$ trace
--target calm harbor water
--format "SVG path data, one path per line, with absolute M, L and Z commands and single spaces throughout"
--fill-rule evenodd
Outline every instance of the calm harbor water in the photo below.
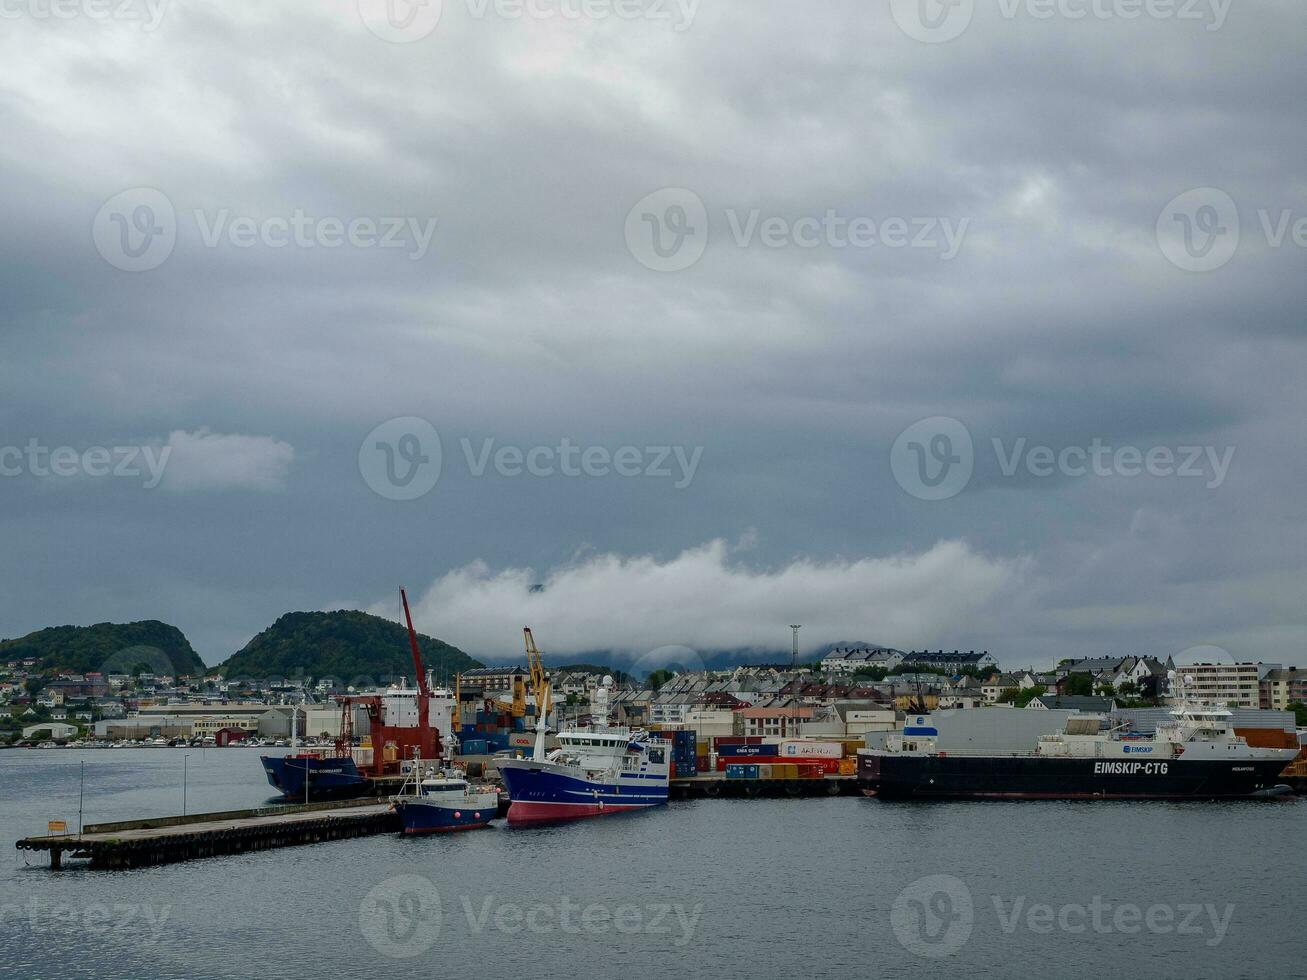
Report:
M 1307 975 L 1301 929 L 1307 897 L 1301 842 L 1307 829 L 1307 799 L 1233 804 L 1015 803 L 895 804 L 863 799 L 676 802 L 663 810 L 548 828 L 491 830 L 425 838 L 377 837 L 125 872 L 49 871 L 43 859 L 14 850 L 15 839 L 44 831 L 47 819 L 77 820 L 79 763 L 86 761 L 86 823 L 181 812 L 184 753 L 189 811 L 259 806 L 270 799 L 255 750 L 0 751 L 0 907 L 0 977 L 60 978 L 245 977 L 568 977 L 917 977 L 921 976 L 1219 978 Z

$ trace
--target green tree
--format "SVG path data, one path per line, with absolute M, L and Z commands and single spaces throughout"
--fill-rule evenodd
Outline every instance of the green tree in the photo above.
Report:
M 1094 692 L 1094 686 L 1093 675 L 1086 673 L 1071 673 L 1065 679 L 1062 686 L 1062 694 L 1069 696 L 1092 696 Z
M 646 683 L 651 690 L 658 690 L 675 676 L 674 672 L 668 669 L 659 669 L 651 672 L 646 679 Z
M 1302 728 L 1307 728 L 1307 705 L 1300 701 L 1295 701 L 1288 704 L 1288 709 L 1294 712 L 1297 727 Z
M 1034 685 L 1036 686 L 1019 691 L 1014 702 L 1017 707 L 1022 708 L 1026 707 L 1031 701 L 1047 692 L 1043 685 Z
M 852 675 L 853 679 L 868 680 L 874 683 L 878 683 L 884 680 L 888 673 L 885 668 L 876 666 L 857 668 Z

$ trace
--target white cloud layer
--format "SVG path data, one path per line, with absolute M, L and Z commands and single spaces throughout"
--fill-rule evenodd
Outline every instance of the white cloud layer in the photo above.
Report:
M 743 648 L 786 649 L 790 643 L 789 623 L 811 624 L 801 632 L 801 651 L 843 639 L 862 639 L 907 646 L 927 643 L 963 629 L 1025 576 L 1025 560 L 989 559 L 959 541 L 939 542 L 923 553 L 880 558 L 797 560 L 777 568 L 753 569 L 733 559 L 731 547 L 721 538 L 682 552 L 669 560 L 608 554 L 589 556 L 539 575 L 527 568 L 492 569 L 480 561 L 444 574 L 412 604 L 416 628 L 488 659 L 511 659 L 521 655 L 521 626 L 531 625 L 541 647 L 554 657 L 589 651 L 614 651 L 643 666 L 651 652 L 673 644 L 708 653 Z M 396 599 L 374 603 L 370 612 L 396 619 Z

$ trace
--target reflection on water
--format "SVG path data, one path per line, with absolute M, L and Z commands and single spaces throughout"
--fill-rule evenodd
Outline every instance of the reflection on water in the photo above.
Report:
M 6 859 L 0 878 L 0 976 L 173 977 L 359 975 L 593 978 L 666 974 L 717 978 L 832 975 L 905 977 L 956 970 L 998 977 L 1065 974 L 1152 976 L 1263 976 L 1301 972 L 1300 928 L 1307 892 L 1296 851 L 1307 824 L 1307 800 L 1224 804 L 983 802 L 906 805 L 851 798 L 674 803 L 662 810 L 565 825 L 415 838 L 377 837 L 125 872 L 47 871 L 43 860 L 13 850 L 13 841 L 61 818 L 76 828 L 81 761 L 85 761 L 86 823 L 181 812 L 184 754 L 187 806 L 192 812 L 263 806 L 271 797 L 254 749 L 0 751 L 0 825 Z

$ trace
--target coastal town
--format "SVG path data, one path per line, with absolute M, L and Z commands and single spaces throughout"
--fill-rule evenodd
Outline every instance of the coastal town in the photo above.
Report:
M 852 738 L 893 730 L 905 711 L 972 709 L 1072 710 L 1095 714 L 1168 704 L 1183 690 L 1188 698 L 1233 709 L 1294 712 L 1297 726 L 1307 728 L 1307 670 L 1266 663 L 1174 663 L 1172 659 L 1132 656 L 1061 660 L 1053 669 L 1003 668 L 989 651 L 902 651 L 880 646 L 836 646 L 814 663 L 745 665 L 715 670 L 655 671 L 641 680 L 619 674 L 611 700 L 616 722 L 633 727 L 694 729 L 704 739 L 718 736 Z M 296 732 L 307 739 L 331 740 L 341 736 L 340 702 L 362 688 L 331 677 L 243 678 L 176 676 L 146 671 L 107 673 L 43 669 L 34 658 L 0 663 L 0 746 L 281 745 Z M 511 697 L 530 680 L 525 665 L 477 667 L 448 680 L 463 707 Z M 560 712 L 579 721 L 607 670 L 594 666 L 584 669 L 555 668 L 550 678 Z M 398 677 L 374 679 L 386 683 L 404 681 Z

